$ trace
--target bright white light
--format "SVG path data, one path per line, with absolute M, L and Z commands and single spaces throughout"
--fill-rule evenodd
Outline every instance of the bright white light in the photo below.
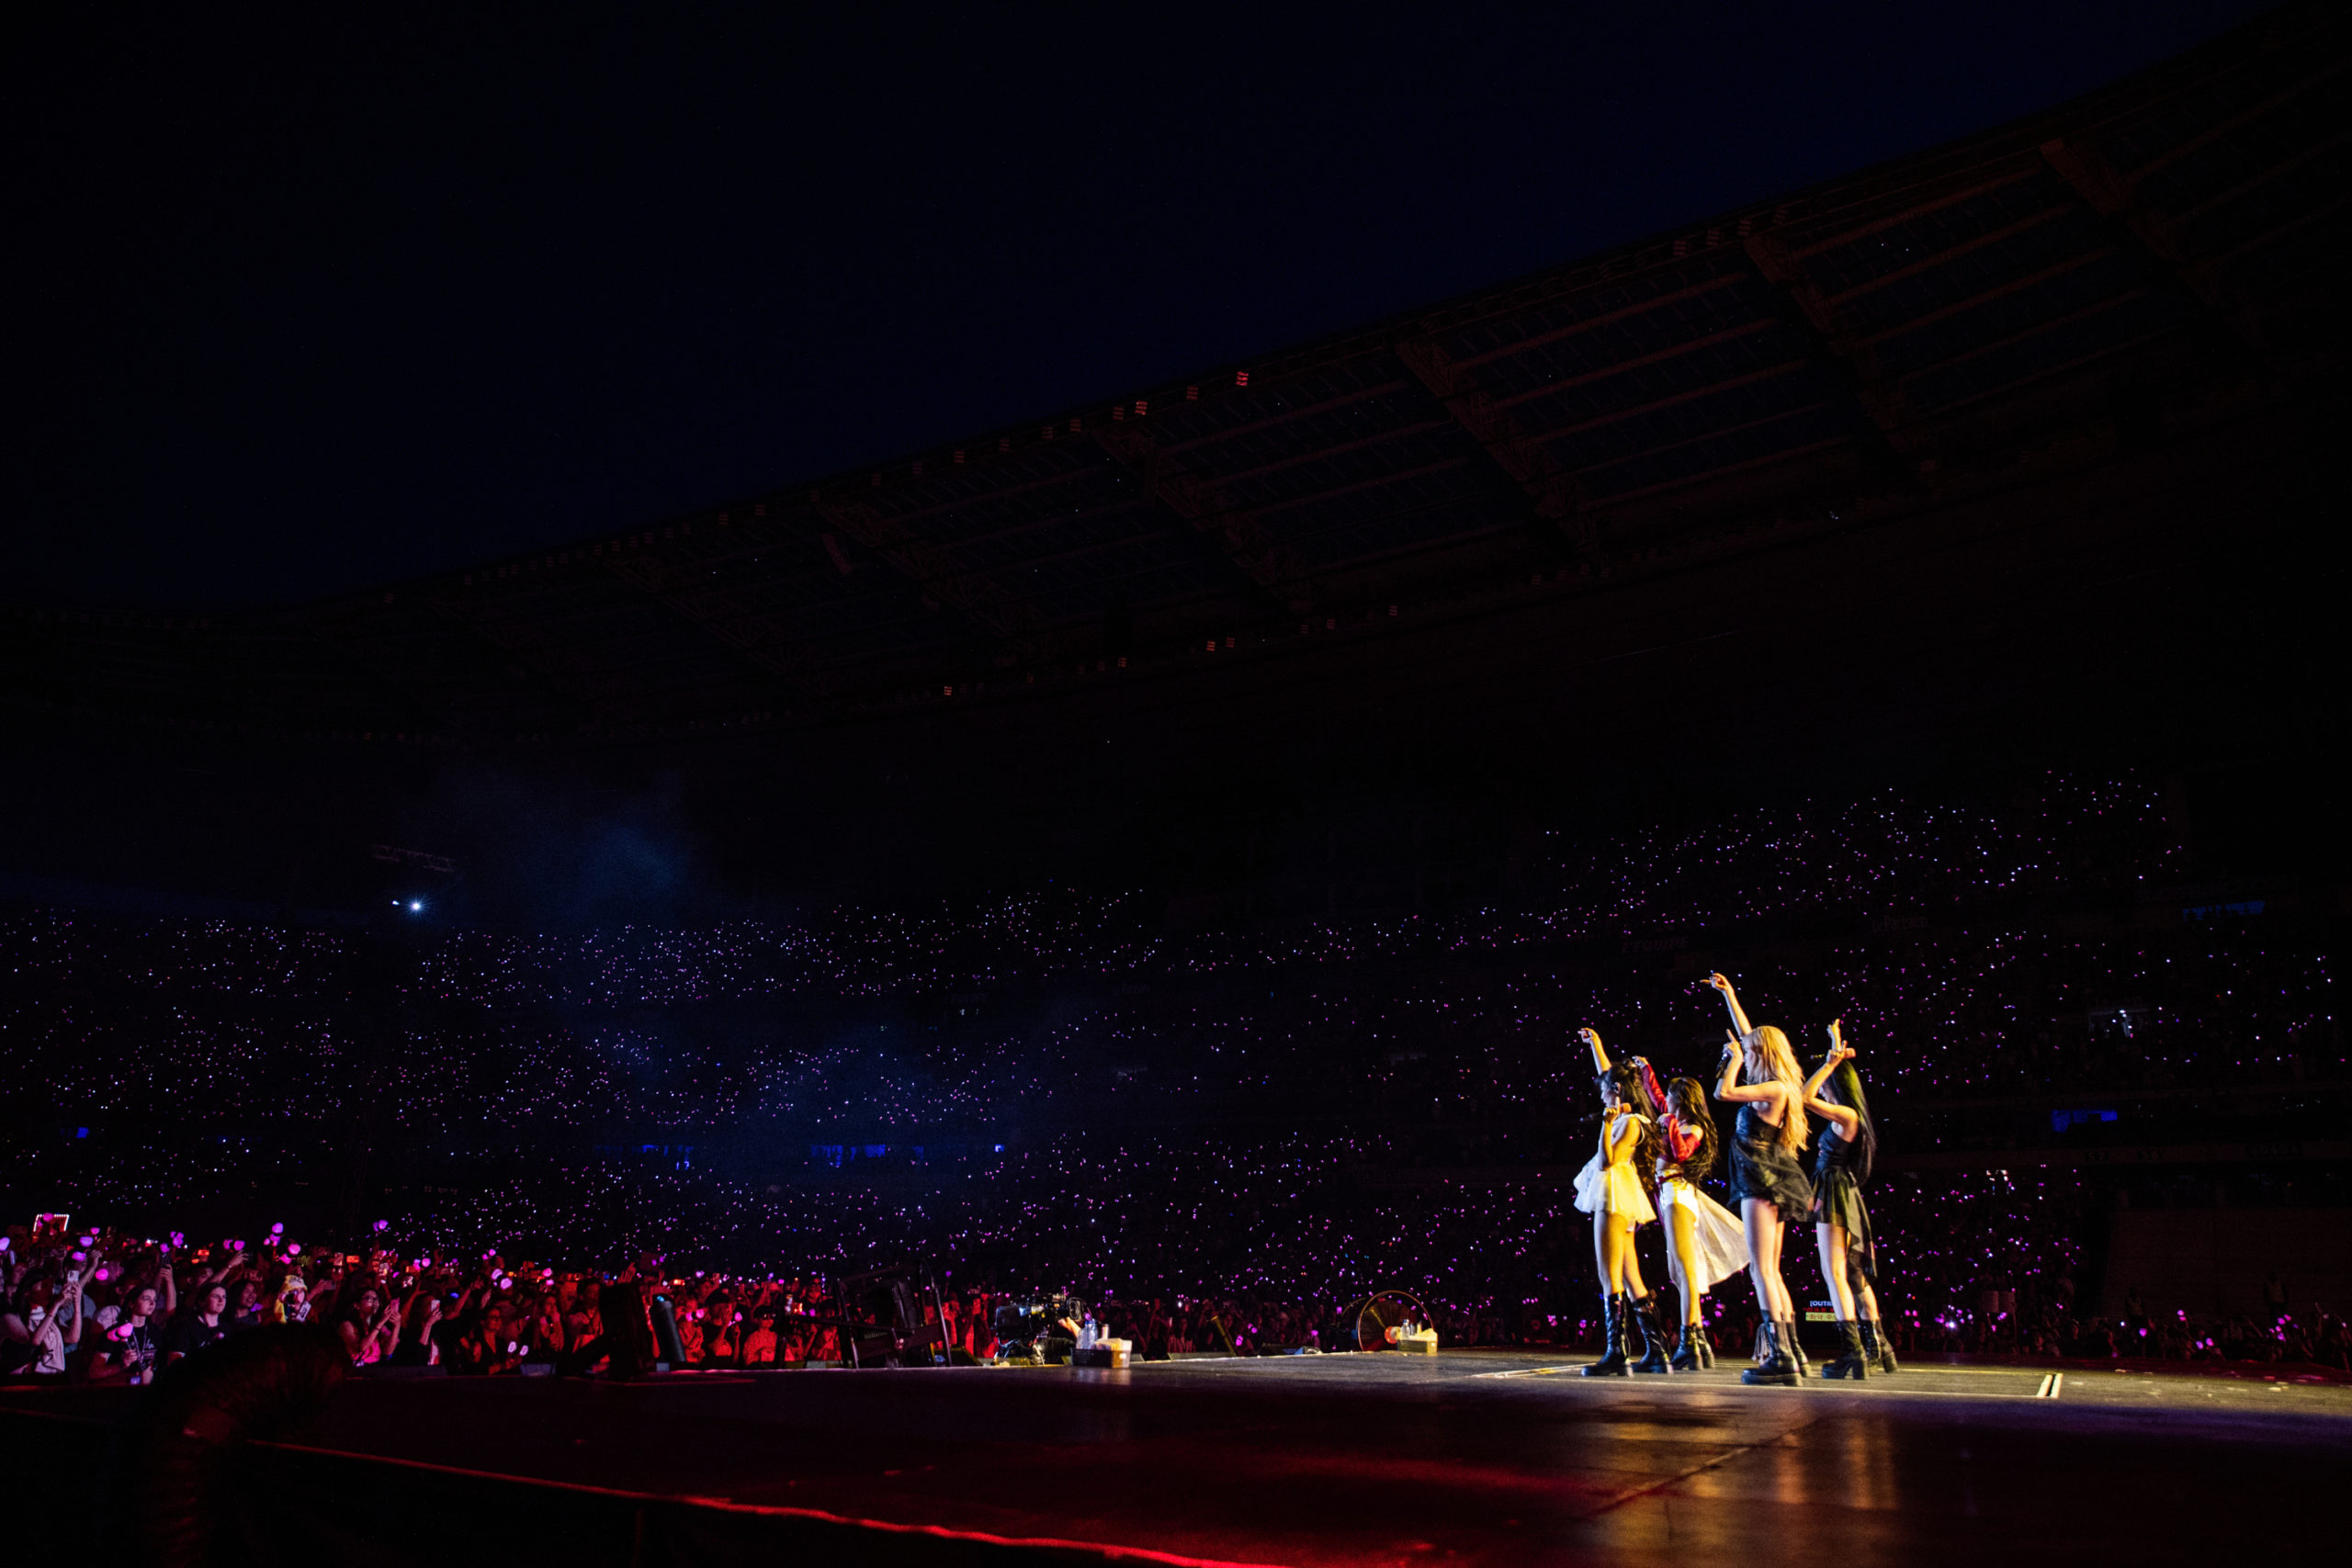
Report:
M 421 912 L 423 906 L 421 900 L 411 900 L 408 906 L 411 912 Z

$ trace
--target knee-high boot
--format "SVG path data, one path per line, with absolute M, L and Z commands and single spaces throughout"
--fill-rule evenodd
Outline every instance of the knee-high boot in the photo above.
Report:
M 1869 1376 L 1870 1363 L 1864 1354 L 1860 1328 L 1856 1322 L 1840 1319 L 1837 1325 L 1841 1343 L 1840 1354 L 1823 1365 L 1821 1375 L 1825 1379 L 1863 1381 Z
M 1582 1368 L 1582 1374 L 1588 1376 L 1630 1376 L 1631 1372 L 1628 1338 L 1630 1328 L 1625 1297 L 1612 1293 L 1604 1303 L 1605 1350 L 1600 1359 Z
M 1865 1360 L 1881 1374 L 1891 1374 L 1900 1370 L 1896 1359 L 1878 1320 L 1866 1318 L 1860 1321 L 1860 1336 Z
M 1799 1381 L 1796 1366 L 1779 1341 L 1780 1321 L 1767 1318 L 1761 1327 L 1762 1347 L 1756 1365 L 1742 1372 L 1742 1383 L 1793 1386 Z
M 1667 1355 L 1665 1335 L 1659 1320 L 1658 1299 L 1656 1292 L 1637 1298 L 1629 1298 L 1633 1310 L 1633 1321 L 1638 1331 L 1642 1355 L 1632 1370 L 1643 1373 L 1668 1373 L 1672 1369 Z

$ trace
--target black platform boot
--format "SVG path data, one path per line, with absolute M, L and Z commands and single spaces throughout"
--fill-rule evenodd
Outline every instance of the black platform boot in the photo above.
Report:
M 1870 1359 L 1865 1356 L 1858 1323 L 1840 1319 L 1837 1324 L 1841 1344 L 1840 1353 L 1822 1368 L 1821 1376 L 1827 1380 L 1866 1381 L 1870 1371 Z
M 1892 1374 L 1900 1370 L 1890 1344 L 1883 1336 L 1880 1321 L 1873 1319 L 1862 1319 L 1860 1323 L 1860 1335 L 1864 1359 L 1880 1374 Z
M 1631 1376 L 1628 1314 L 1626 1297 L 1612 1294 L 1605 1303 L 1605 1351 L 1600 1359 L 1581 1369 L 1582 1374 L 1588 1376 Z
M 1701 1368 L 1710 1371 L 1717 1365 L 1716 1352 L 1707 1327 L 1702 1323 L 1696 1326 L 1692 1337 L 1699 1353 Z
M 1639 1298 L 1629 1298 L 1634 1324 L 1638 1330 L 1642 1355 L 1632 1370 L 1636 1372 L 1665 1374 L 1673 1370 L 1668 1357 L 1664 1332 L 1658 1317 L 1658 1298 L 1654 1292 Z
M 1703 1328 L 1699 1325 L 1685 1323 L 1681 1327 L 1679 1341 L 1671 1359 L 1672 1369 L 1678 1372 L 1689 1372 L 1702 1370 L 1704 1364 L 1701 1344 L 1703 1337 Z
M 1795 1365 L 1779 1342 L 1780 1325 L 1777 1320 L 1765 1319 L 1760 1328 L 1761 1352 L 1755 1366 L 1741 1373 L 1742 1383 L 1793 1386 L 1798 1382 L 1799 1375 Z
M 1792 1362 L 1800 1378 L 1811 1375 L 1811 1365 L 1805 1354 L 1798 1334 L 1797 1319 L 1792 1318 L 1777 1320 L 1777 1330 L 1783 1351 Z

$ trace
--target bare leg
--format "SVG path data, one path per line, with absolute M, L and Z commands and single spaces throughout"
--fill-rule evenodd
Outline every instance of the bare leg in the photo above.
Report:
M 1793 1311 L 1791 1296 L 1786 1288 L 1782 1269 L 1785 1242 L 1785 1222 L 1776 1203 L 1768 1206 L 1770 1223 L 1766 1227 L 1767 1275 L 1774 1298 L 1774 1315 L 1784 1320 L 1792 1318 Z
M 1604 1348 L 1601 1359 L 1583 1369 L 1585 1375 L 1631 1375 L 1629 1350 L 1632 1329 L 1629 1312 L 1623 1304 L 1625 1276 L 1632 1256 L 1632 1228 L 1628 1218 L 1605 1212 L 1594 1216 L 1596 1254 L 1603 1300 Z
M 1781 1229 L 1778 1207 L 1772 1201 L 1750 1197 L 1742 1200 L 1742 1218 L 1751 1260 L 1750 1272 L 1760 1315 L 1768 1319 L 1780 1318 L 1785 1293 L 1779 1277 L 1780 1245 Z
M 1702 1292 L 1692 1286 L 1696 1267 L 1695 1217 L 1685 1204 L 1677 1203 L 1669 1209 L 1668 1256 L 1670 1270 L 1679 1295 L 1683 1323 L 1694 1325 L 1700 1323 Z
M 1596 1218 L 1595 1232 L 1597 1258 L 1604 1294 L 1632 1293 L 1637 1296 L 1643 1294 L 1633 1241 L 1634 1224 L 1630 1217 L 1606 1213 Z
M 1835 1317 L 1841 1322 L 1857 1322 L 1854 1294 L 1849 1283 L 1844 1227 L 1834 1223 L 1818 1223 L 1816 1226 L 1817 1247 L 1822 1276 L 1829 1291 Z

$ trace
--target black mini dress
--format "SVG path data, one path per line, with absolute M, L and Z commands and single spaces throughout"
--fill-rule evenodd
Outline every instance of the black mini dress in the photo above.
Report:
M 1867 1174 L 1860 1160 L 1860 1145 L 1843 1137 L 1834 1123 L 1824 1128 L 1817 1144 L 1812 1216 L 1816 1223 L 1836 1223 L 1846 1231 L 1848 1254 L 1866 1279 L 1875 1280 L 1877 1271 L 1874 1237 L 1862 1195 L 1862 1185 Z
M 1748 1197 L 1775 1202 L 1784 1218 L 1811 1213 L 1814 1201 L 1814 1190 L 1799 1159 L 1780 1145 L 1777 1129 L 1765 1121 L 1754 1104 L 1740 1107 L 1730 1150 L 1730 1195 L 1735 1203 Z

